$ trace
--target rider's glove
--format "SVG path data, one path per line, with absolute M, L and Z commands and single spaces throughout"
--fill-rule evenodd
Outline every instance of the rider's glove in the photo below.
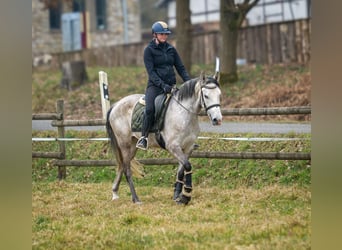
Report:
M 170 93 L 171 93 L 172 87 L 172 86 L 165 84 L 163 87 L 164 93 L 167 93 L 165 94 Z

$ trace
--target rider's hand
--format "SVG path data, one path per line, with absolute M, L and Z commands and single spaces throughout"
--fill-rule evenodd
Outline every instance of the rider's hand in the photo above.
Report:
M 170 93 L 171 93 L 172 87 L 172 86 L 165 84 L 163 87 L 164 93 L 167 93 L 165 94 Z

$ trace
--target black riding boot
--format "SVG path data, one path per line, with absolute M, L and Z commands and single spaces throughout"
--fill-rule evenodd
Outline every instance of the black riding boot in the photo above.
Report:
M 151 121 L 151 117 L 153 119 L 153 116 L 150 115 L 145 112 L 142 127 L 142 136 L 138 141 L 136 145 L 136 147 L 144 150 L 147 150 L 148 146 L 148 136 L 150 128 L 152 124 L 153 120 Z

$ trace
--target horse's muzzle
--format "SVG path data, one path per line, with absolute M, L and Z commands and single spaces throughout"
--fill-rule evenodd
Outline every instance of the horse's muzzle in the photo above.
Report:
M 207 110 L 207 113 L 211 121 L 213 126 L 221 125 L 222 121 L 222 116 L 219 105 L 212 105 L 210 109 Z
M 213 119 L 212 120 L 212 125 L 217 126 L 217 125 L 221 125 L 222 121 L 222 119 L 219 119 L 215 118 Z

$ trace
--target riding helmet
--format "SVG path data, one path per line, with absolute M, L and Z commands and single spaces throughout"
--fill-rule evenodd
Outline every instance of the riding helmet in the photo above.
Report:
M 152 26 L 152 34 L 157 33 L 155 34 L 161 33 L 165 33 L 170 34 L 171 32 L 168 27 L 168 24 L 162 21 L 159 21 L 155 22 Z

